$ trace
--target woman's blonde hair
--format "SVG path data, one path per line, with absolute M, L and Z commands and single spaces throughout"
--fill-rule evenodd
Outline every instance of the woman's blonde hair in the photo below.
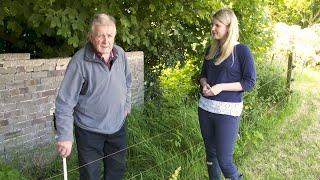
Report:
M 233 51 L 234 46 L 238 43 L 239 33 L 238 21 L 237 18 L 234 13 L 231 9 L 226 8 L 218 11 L 212 16 L 212 21 L 217 20 L 227 26 L 228 31 L 226 41 L 219 48 L 219 44 L 217 40 L 213 39 L 211 45 L 209 52 L 206 56 L 205 59 L 209 60 L 214 58 L 218 50 L 219 50 L 221 54 L 220 55 L 216 60 L 215 64 L 221 64 Z

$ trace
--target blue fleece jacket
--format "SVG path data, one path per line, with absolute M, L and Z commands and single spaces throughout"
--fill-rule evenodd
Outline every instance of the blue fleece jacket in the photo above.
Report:
M 85 47 L 81 49 L 74 55 L 69 63 L 63 80 L 61 83 L 58 95 L 56 99 L 56 108 L 55 112 L 57 129 L 58 141 L 73 141 L 73 125 L 74 123 L 81 128 L 93 132 L 105 134 L 113 134 L 121 128 L 125 120 L 125 112 L 130 112 L 131 108 L 131 85 L 132 79 L 127 60 L 124 51 L 121 47 L 115 45 L 114 47 L 116 54 L 111 69 L 99 58 L 93 49 L 92 45 L 89 42 Z

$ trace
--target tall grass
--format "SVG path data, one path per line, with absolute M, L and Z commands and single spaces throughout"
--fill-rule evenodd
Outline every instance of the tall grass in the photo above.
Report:
M 171 172 L 180 167 L 182 168 L 181 173 L 186 168 L 190 161 L 194 161 L 203 156 L 199 153 L 202 149 L 202 141 L 199 132 L 197 117 L 196 105 L 193 103 L 185 105 L 175 106 L 176 104 L 173 105 L 168 102 L 163 102 L 162 107 L 157 107 L 151 103 L 145 105 L 144 110 L 137 110 L 129 117 L 129 140 L 132 144 L 136 144 L 142 141 L 146 141 L 142 145 L 135 146 L 128 151 L 128 168 L 127 178 L 138 179 L 168 179 Z

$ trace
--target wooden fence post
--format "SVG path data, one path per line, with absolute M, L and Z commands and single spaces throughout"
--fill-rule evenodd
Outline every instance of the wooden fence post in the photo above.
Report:
M 286 85 L 287 91 L 289 95 L 289 97 L 292 92 L 291 87 L 291 83 L 294 79 L 292 77 L 292 71 L 294 67 L 293 64 L 293 54 L 290 50 L 289 54 L 288 59 L 287 77 L 287 83 Z

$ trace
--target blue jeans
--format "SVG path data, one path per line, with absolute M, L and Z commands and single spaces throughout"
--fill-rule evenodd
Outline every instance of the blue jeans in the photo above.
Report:
M 206 155 L 209 177 L 210 180 L 221 180 L 221 170 L 225 178 L 229 178 L 233 180 L 237 180 L 240 179 L 240 175 L 233 161 L 234 148 L 237 138 L 238 130 L 239 132 L 240 117 L 236 117 L 232 116 L 211 113 L 200 108 L 198 108 L 198 112 L 201 132 L 204 142 L 206 151 Z
M 77 145 L 79 164 L 79 166 L 84 166 L 79 169 L 80 173 L 80 180 L 100 180 L 100 174 L 101 160 L 89 163 L 100 158 L 107 156 L 109 157 L 103 158 L 104 170 L 104 180 L 122 180 L 124 176 L 125 170 L 125 159 L 126 151 L 119 151 L 127 148 L 127 122 L 125 122 L 122 128 L 117 132 L 113 134 L 103 134 L 91 132 L 83 129 L 75 125 L 75 134 Z

